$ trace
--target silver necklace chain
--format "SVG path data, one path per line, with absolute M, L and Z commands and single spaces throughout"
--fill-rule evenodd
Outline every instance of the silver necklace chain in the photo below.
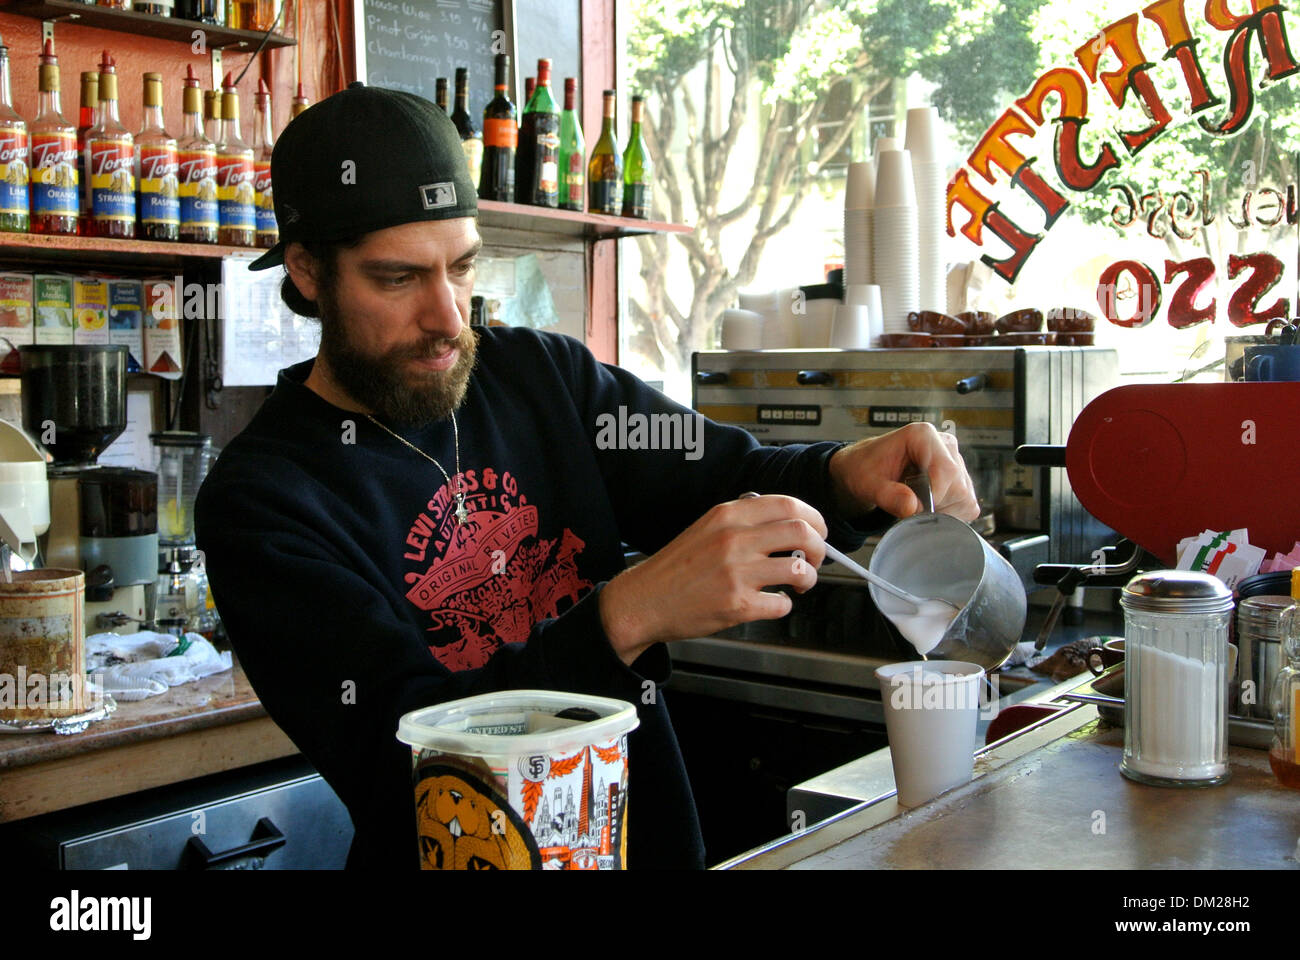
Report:
M 465 502 L 466 496 L 462 486 L 461 470 L 459 456 L 459 439 L 457 423 L 453 412 L 451 416 L 455 441 L 456 471 L 456 479 L 454 483 L 439 461 L 383 424 L 370 414 L 366 414 L 368 420 L 409 448 L 435 465 L 443 475 L 456 500 L 455 515 L 458 525 L 464 525 L 468 517 L 468 509 Z

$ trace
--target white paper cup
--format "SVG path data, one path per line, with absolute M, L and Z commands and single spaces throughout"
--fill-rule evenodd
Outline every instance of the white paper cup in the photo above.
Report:
M 762 348 L 762 328 L 765 318 L 755 311 L 732 308 L 724 311 L 721 324 L 720 345 L 723 350 L 756 350 Z
M 830 345 L 834 348 L 848 350 L 869 348 L 871 344 L 871 313 L 868 306 L 859 304 L 837 304 L 831 331 Z
M 943 134 L 937 109 L 932 106 L 908 109 L 906 119 L 906 134 L 904 146 L 912 155 L 914 161 L 942 161 L 941 151 Z
M 875 144 L 875 151 L 877 162 L 881 153 L 892 150 L 898 150 L 902 148 L 903 144 L 899 138 L 893 137 L 881 137 L 876 139 Z
M 845 210 L 861 210 L 870 209 L 874 204 L 875 172 L 874 166 L 869 162 L 854 162 L 849 164 L 845 196 Z
M 916 206 L 916 194 L 910 154 L 905 150 L 885 150 L 880 153 L 878 160 L 874 209 L 893 207 Z
M 775 313 L 778 308 L 778 291 L 759 292 L 743 291 L 738 293 L 739 308 L 748 311 L 752 311 L 764 316 Z
M 839 301 L 832 299 L 807 300 L 805 307 L 805 315 L 797 317 L 796 326 L 798 333 L 798 346 L 802 348 L 825 348 L 829 346 L 836 307 L 843 305 Z
M 912 808 L 972 779 L 980 692 L 986 671 L 974 663 L 942 660 L 938 661 L 900 663 L 878 668 L 875 672 L 881 692 L 899 805 Z

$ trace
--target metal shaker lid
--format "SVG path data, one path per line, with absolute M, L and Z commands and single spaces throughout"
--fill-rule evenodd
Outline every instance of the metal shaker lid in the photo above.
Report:
M 1231 610 L 1233 606 L 1232 593 L 1222 581 L 1210 574 L 1178 570 L 1161 570 L 1140 575 L 1132 579 L 1123 589 L 1120 602 L 1124 608 L 1140 611 L 1172 614 L 1215 613 Z
M 1259 595 L 1243 599 L 1238 605 L 1238 622 L 1241 629 L 1256 631 L 1267 635 L 1265 639 L 1279 639 L 1277 633 L 1280 628 L 1282 615 L 1294 602 L 1291 597 L 1279 595 Z

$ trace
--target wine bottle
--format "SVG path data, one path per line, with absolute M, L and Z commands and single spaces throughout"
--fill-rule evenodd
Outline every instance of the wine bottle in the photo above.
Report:
M 448 113 L 448 89 L 447 78 L 439 76 L 436 80 L 435 104 L 446 114 Z
M 100 63 L 96 122 L 86 134 L 85 161 L 91 204 L 91 234 L 100 237 L 134 238 L 136 217 L 134 170 L 134 136 L 119 120 L 117 79 L 114 60 L 105 49 Z
M 559 204 L 562 208 L 582 212 L 585 207 L 585 173 L 586 161 L 584 137 L 575 107 L 576 83 L 575 78 L 566 78 L 564 110 L 561 117 L 559 159 Z
M 558 161 L 560 116 L 549 86 L 551 61 L 544 58 L 538 61 L 537 83 L 532 97 L 529 101 L 522 121 L 516 165 L 516 202 L 552 208 L 558 207 Z
M 589 212 L 617 215 L 621 212 L 623 188 L 623 163 L 615 132 L 616 110 L 616 91 L 606 89 L 603 93 L 603 114 L 602 129 L 588 165 L 589 197 Z
M 8 232 L 26 232 L 29 227 L 29 184 L 28 167 L 29 157 L 27 125 L 11 104 L 11 93 L 8 48 L 0 40 L 0 230 Z
M 149 240 L 174 241 L 179 239 L 180 213 L 177 142 L 165 129 L 162 106 L 162 75 L 157 73 L 145 73 L 144 78 L 143 101 L 144 128 L 135 136 L 134 153 L 134 174 L 138 189 L 137 209 L 139 220 L 139 236 Z
M 527 105 L 531 100 L 535 91 L 536 85 L 536 78 L 530 76 L 525 79 L 525 93 L 524 104 Z
M 515 190 L 515 157 L 519 136 L 516 107 L 509 97 L 508 86 L 510 59 L 509 54 L 497 54 L 495 60 L 495 95 L 485 108 L 483 130 L 483 154 L 479 192 L 480 200 L 513 201 Z
M 483 141 L 468 110 L 468 68 L 458 67 L 455 76 L 455 105 L 451 118 L 460 135 L 467 164 L 476 189 L 480 180 L 483 149 Z
M 645 97 L 637 95 L 632 98 L 632 118 L 628 145 L 624 158 L 624 183 L 622 216 L 631 218 L 649 219 L 652 194 L 653 165 L 642 132 L 642 121 Z
M 61 114 L 59 68 L 53 40 L 45 40 L 44 51 L 40 58 L 38 112 L 30 127 L 30 145 L 31 203 L 30 230 L 34 233 L 72 235 L 77 233 L 79 207 L 77 165 L 77 127 Z

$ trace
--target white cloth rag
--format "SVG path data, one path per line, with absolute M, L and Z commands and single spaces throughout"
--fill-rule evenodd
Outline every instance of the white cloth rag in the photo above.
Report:
M 210 642 L 197 633 L 186 634 L 189 645 L 182 654 L 171 655 L 180 645 L 180 639 L 170 634 L 141 631 L 135 634 L 121 635 L 110 633 L 95 634 L 86 638 L 88 676 L 101 681 L 104 690 L 120 700 L 140 700 L 163 693 L 169 688 L 233 668 L 230 652 L 219 653 Z

